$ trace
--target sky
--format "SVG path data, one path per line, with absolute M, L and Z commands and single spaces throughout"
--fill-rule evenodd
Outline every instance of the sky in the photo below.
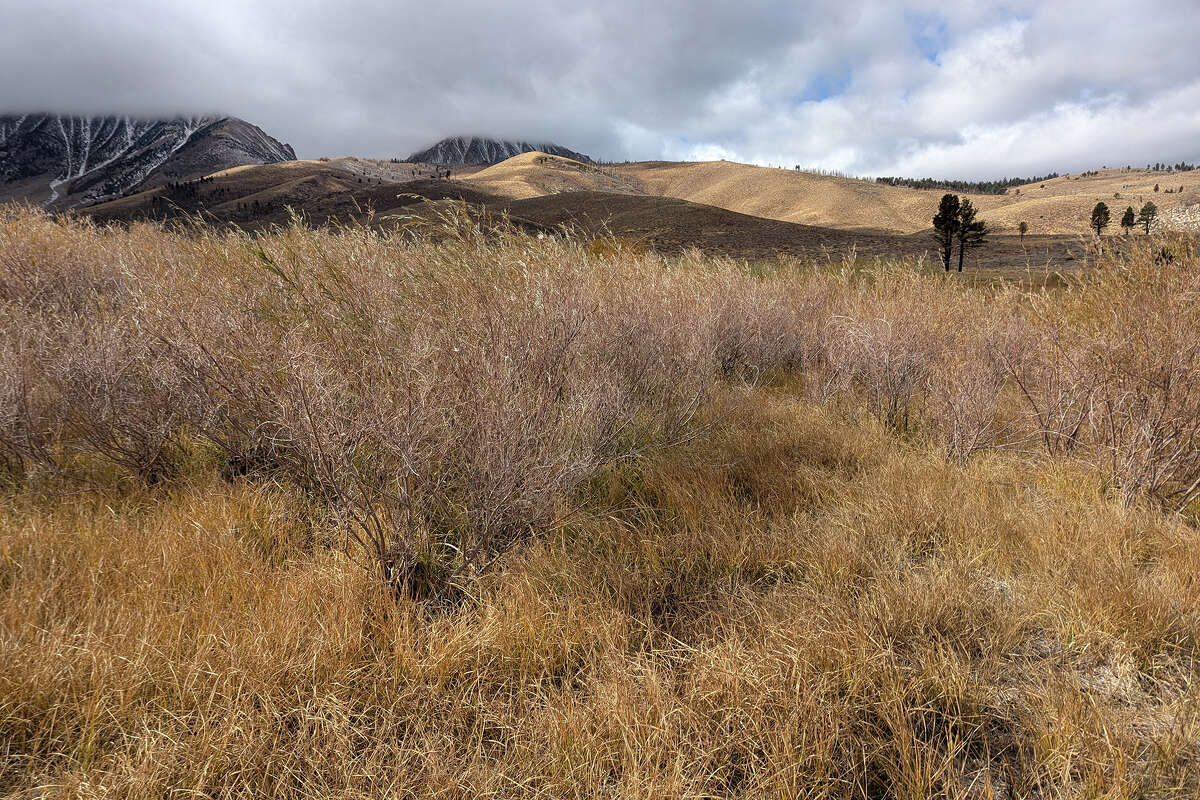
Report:
M 0 0 L 0 113 L 127 114 L 145 116 L 216 113 L 242 117 L 294 146 L 300 158 L 346 155 L 401 158 L 441 138 L 460 134 L 554 142 L 605 160 L 716 160 L 825 169 L 859 175 L 986 179 L 1200 158 L 1200 0 L 1017 0 L 999 1 L 851 0 L 549 0 L 342 0 L 333 3 L 304 0 Z

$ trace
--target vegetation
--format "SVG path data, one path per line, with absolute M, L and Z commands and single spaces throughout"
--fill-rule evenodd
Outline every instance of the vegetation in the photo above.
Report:
M 1120 224 L 1127 235 L 1131 230 L 1138 223 L 1133 208 L 1128 206 L 1121 219 Z
M 876 183 L 920 189 L 936 190 L 941 189 L 967 193 L 997 195 L 1006 193 L 1008 189 L 1027 184 L 1038 183 L 1060 177 L 1058 173 L 1052 173 L 1042 176 L 1027 178 L 1005 178 L 994 181 L 971 181 L 936 179 L 928 178 L 876 177 Z
M 1173 165 L 1160 162 L 1152 165 L 1148 164 L 1146 168 L 1149 171 L 1183 172 L 1195 170 L 1197 165 L 1186 162 L 1180 162 Z
M 981 247 L 988 232 L 986 224 L 977 218 L 977 210 L 968 198 L 964 200 L 953 194 L 947 194 L 942 197 L 937 214 L 933 218 L 933 238 L 936 243 L 945 271 L 949 271 L 955 242 L 959 244 L 958 271 L 962 273 L 966 249 Z
M 1140 210 L 1137 219 L 1138 224 L 1143 225 L 1147 235 L 1149 235 L 1151 227 L 1157 219 L 1158 215 L 1158 210 L 1156 205 L 1152 201 L 1147 201 Z
M 949 271 L 958 226 L 958 222 L 961 205 L 959 196 L 947 193 L 941 199 L 938 211 L 933 218 L 933 238 L 937 246 L 945 271 Z
M 1110 212 L 1108 206 L 1103 202 L 1098 202 L 1091 212 L 1090 220 L 1089 224 L 1095 233 L 1097 237 L 1101 236 L 1104 228 L 1108 226 L 1110 222 Z
M 958 272 L 962 272 L 966 250 L 981 247 L 988 232 L 986 224 L 977 218 L 977 210 L 969 199 L 964 199 L 960 204 L 955 233 L 955 237 L 959 245 Z
M 135 224 L 123 230 L 13 208 L 0 213 L 0 714 L 0 795 L 14 796 L 526 797 L 1185 797 L 1200 793 L 1200 532 L 1196 517 L 1200 478 L 1200 259 L 1188 239 L 1142 238 L 1051 292 L 1017 284 L 978 288 L 915 264 L 747 265 L 688 254 L 669 260 L 620 243 L 482 230 L 455 213 L 425 236 L 290 226 L 262 236 Z

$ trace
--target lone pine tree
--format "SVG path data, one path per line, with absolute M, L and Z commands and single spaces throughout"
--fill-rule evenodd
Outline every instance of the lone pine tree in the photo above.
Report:
M 950 271 L 950 264 L 959 221 L 960 200 L 957 195 L 947 193 L 942 196 L 937 214 L 933 218 L 934 231 L 932 235 L 939 248 L 940 253 L 945 271 Z
M 986 224 L 981 220 L 977 219 L 977 210 L 969 199 L 961 201 L 955 235 L 959 245 L 958 271 L 963 272 L 965 251 L 969 248 L 975 248 L 982 245 L 988 232 Z
M 1103 202 L 1098 202 L 1091 212 L 1090 226 L 1095 232 L 1098 238 L 1102 234 L 1102 230 L 1107 227 L 1110 221 L 1110 214 L 1108 206 Z

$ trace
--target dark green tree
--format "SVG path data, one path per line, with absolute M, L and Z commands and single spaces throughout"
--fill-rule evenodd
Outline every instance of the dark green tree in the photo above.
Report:
M 960 207 L 960 200 L 958 196 L 953 194 L 945 194 L 940 201 L 938 212 L 933 218 L 934 231 L 932 235 L 939 248 L 945 271 L 949 272 L 953 248 L 957 233 Z
M 1108 226 L 1110 219 L 1110 214 L 1109 209 L 1104 202 L 1098 202 L 1091 212 L 1090 226 L 1095 232 L 1098 237 L 1102 234 L 1103 229 Z
M 1137 223 L 1144 226 L 1145 232 L 1148 236 L 1151 227 L 1157 218 L 1158 214 L 1158 210 L 1155 204 L 1148 200 L 1143 206 L 1140 211 L 1137 218 Z
M 988 232 L 986 224 L 981 220 L 977 219 L 977 210 L 968 198 L 961 202 L 958 215 L 958 223 L 955 235 L 959 245 L 958 271 L 962 273 L 964 263 L 965 251 L 982 245 Z
M 1125 230 L 1127 236 L 1129 232 L 1137 223 L 1135 213 L 1131 206 L 1126 209 L 1123 215 L 1120 222 L 1121 227 Z

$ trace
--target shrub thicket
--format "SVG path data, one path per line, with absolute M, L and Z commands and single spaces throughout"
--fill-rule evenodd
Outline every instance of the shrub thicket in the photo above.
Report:
M 905 796 L 1195 795 L 1200 551 L 1193 515 L 1200 486 L 1200 273 L 1190 241 L 1140 238 L 1052 290 L 973 286 L 917 264 L 747 265 L 487 229 L 452 213 L 435 238 L 290 227 L 262 236 L 138 225 L 115 230 L 11 208 L 0 215 L 0 453 L 7 478 L 0 530 L 0 791 L 156 797 L 173 792 L 349 797 L 389 793 L 428 796 Z

